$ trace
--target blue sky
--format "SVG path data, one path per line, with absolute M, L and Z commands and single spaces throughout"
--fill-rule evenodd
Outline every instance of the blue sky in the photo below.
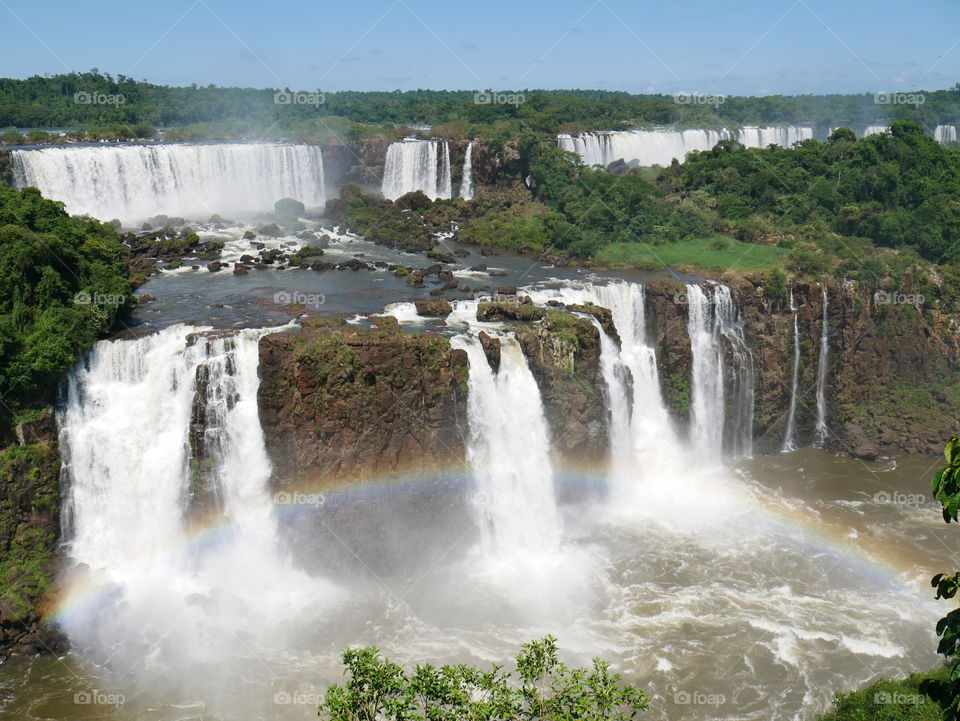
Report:
M 163 84 L 208 84 L 331 90 L 458 88 L 462 89 L 593 88 L 637 92 L 749 94 L 855 92 L 944 88 L 960 81 L 960 9 L 957 0 L 910 2 L 887 0 L 661 0 L 655 2 L 623 0 L 485 1 L 380 0 L 328 1 L 169 0 L 158 2 L 103 0 L 93 3 L 0 0 L 0 76 L 20 77 L 94 68 Z

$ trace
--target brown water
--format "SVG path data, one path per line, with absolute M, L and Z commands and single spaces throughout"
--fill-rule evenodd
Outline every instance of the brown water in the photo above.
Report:
M 653 698 L 648 719 L 809 719 L 826 708 L 834 691 L 936 665 L 934 623 L 951 606 L 933 601 L 928 579 L 935 571 L 953 568 L 960 545 L 960 533 L 944 524 L 929 496 L 929 479 L 937 460 L 914 458 L 870 464 L 808 449 L 789 454 L 744 461 L 729 471 L 706 473 L 695 479 L 649 481 L 606 502 L 594 479 L 572 471 L 561 476 L 566 541 L 561 555 L 540 561 L 548 582 L 539 588 L 498 582 L 506 569 L 489 567 L 478 556 L 459 480 L 357 486 L 329 496 L 325 505 L 283 516 L 283 530 L 297 564 L 345 591 L 335 604 L 266 640 L 236 628 L 237 652 L 211 660 L 185 638 L 182 664 L 170 664 L 148 651 L 131 664 L 81 648 L 63 657 L 8 662 L 0 667 L 0 713 L 4 718 L 73 720 L 304 719 L 316 717 L 315 704 L 327 683 L 341 680 L 338 651 L 349 644 L 375 644 L 400 662 L 505 661 L 522 642 L 549 632 L 558 636 L 567 661 L 583 663 L 596 654 L 610 659 L 625 678 L 646 688 Z

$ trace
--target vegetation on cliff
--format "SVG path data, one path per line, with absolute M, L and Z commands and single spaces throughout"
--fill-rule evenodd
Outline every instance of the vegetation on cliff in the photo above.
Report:
M 13 190 L 0 187 L 0 395 L 4 400 L 0 415 L 9 424 L 19 409 L 51 401 L 60 377 L 73 366 L 78 356 L 109 330 L 132 301 L 125 267 L 127 252 L 113 228 L 92 219 L 68 216 L 61 203 L 44 199 L 36 189 Z

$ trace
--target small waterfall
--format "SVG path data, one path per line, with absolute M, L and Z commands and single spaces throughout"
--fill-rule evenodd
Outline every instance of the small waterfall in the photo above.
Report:
M 691 343 L 692 368 L 690 423 L 690 437 L 696 447 L 708 455 L 719 455 L 725 450 L 735 457 L 752 455 L 752 445 L 754 397 L 754 376 L 752 355 L 744 339 L 742 322 L 733 302 L 730 288 L 720 285 L 715 287 L 712 294 L 700 286 L 691 284 L 687 286 L 688 316 L 688 331 Z
M 131 341 L 101 341 L 70 377 L 59 417 L 64 491 L 64 514 L 68 556 L 83 572 L 68 591 L 83 595 L 88 584 L 107 594 L 91 614 L 70 614 L 62 623 L 76 644 L 90 648 L 97 657 L 168 655 L 175 669 L 187 659 L 221 662 L 224 654 L 275 644 L 279 627 L 331 597 L 331 587 L 294 569 L 280 550 L 269 485 L 270 469 L 257 409 L 259 338 L 270 330 L 246 330 L 230 335 L 175 325 L 156 334 Z M 189 513 L 201 469 L 208 472 L 227 533 L 216 545 L 191 548 Z M 201 420 L 205 433 L 192 445 L 205 447 L 203 464 L 191 451 L 192 425 Z M 233 647 L 242 628 L 246 638 L 242 649 Z
M 518 342 L 513 336 L 501 337 L 501 359 L 499 373 L 491 370 L 478 337 L 462 335 L 452 339 L 452 345 L 467 352 L 469 360 L 469 389 L 468 412 L 470 430 L 468 457 L 476 482 L 473 504 L 478 517 L 483 551 L 488 558 L 504 559 L 521 552 L 551 552 L 560 547 L 560 522 L 554 492 L 549 437 L 539 389 Z
M 605 388 L 605 395 L 609 416 L 609 437 L 611 468 L 611 474 L 615 483 L 624 483 L 629 482 L 634 466 L 631 450 L 631 420 L 629 380 L 629 372 L 622 358 L 621 351 L 595 318 L 591 318 L 599 333 L 601 344 L 601 367 Z
M 789 452 L 797 449 L 795 423 L 798 391 L 800 356 L 800 345 L 797 307 L 794 306 L 794 297 L 793 292 L 791 288 L 789 298 L 790 308 L 793 313 L 793 338 L 794 342 L 793 365 L 791 387 L 791 396 L 784 442 L 782 452 Z
M 465 200 L 472 200 L 474 195 L 472 161 L 472 156 L 473 142 L 470 142 L 467 147 L 465 153 L 462 178 L 460 193 L 460 197 Z
M 448 199 L 452 197 L 452 185 L 449 152 L 449 144 L 445 141 L 407 138 L 401 141 L 390 144 L 386 155 L 382 185 L 383 197 L 394 200 L 409 192 L 420 190 L 432 200 L 440 198 Z
M 827 415 L 827 403 L 826 392 L 829 350 L 828 339 L 829 329 L 828 312 L 829 308 L 828 291 L 824 284 L 822 296 L 823 309 L 822 314 L 822 330 L 820 340 L 816 394 L 817 413 L 814 437 L 814 446 L 822 447 L 829 433 L 826 419 Z
M 244 216 L 272 210 L 275 201 L 289 197 L 301 201 L 310 209 L 322 208 L 325 202 L 323 159 L 319 146 L 250 143 L 246 144 L 177 144 L 59 147 L 12 151 L 14 180 L 16 187 L 35 186 L 46 196 L 63 202 L 71 214 L 85 214 L 104 220 L 117 218 L 127 223 L 138 222 L 159 214 L 204 221 L 213 214 Z
M 611 462 L 615 476 L 628 460 L 634 476 L 660 468 L 664 459 L 676 459 L 681 452 L 673 424 L 663 399 L 654 348 L 647 341 L 644 288 L 640 284 L 618 281 L 606 284 L 576 283 L 557 289 L 523 289 L 535 302 L 542 303 L 555 299 L 568 304 L 593 303 L 610 310 L 621 344 L 619 351 L 605 332 L 601 333 L 601 357 L 607 394 L 611 399 Z M 623 413 L 629 416 L 629 434 L 626 438 L 621 430 Z M 626 399 L 627 410 L 620 409 L 619 396 L 628 393 Z M 623 370 L 627 370 L 627 377 L 623 377 Z M 627 441 L 623 448 L 618 444 Z
M 763 127 L 746 126 L 736 131 L 722 129 L 718 131 L 701 129 L 675 130 L 666 129 L 592 132 L 574 136 L 567 134 L 558 134 L 558 144 L 562 149 L 577 153 L 585 164 L 606 166 L 617 160 L 623 160 L 630 166 L 669 165 L 674 158 L 682 162 L 689 152 L 710 150 L 721 140 L 735 138 L 747 147 L 760 148 L 773 144 L 789 147 L 796 142 L 814 137 L 812 128 L 787 126 Z
M 875 125 L 866 126 L 861 137 L 867 137 L 884 133 L 890 130 L 889 126 Z
M 956 126 L 948 125 L 938 125 L 935 129 L 934 138 L 941 144 L 949 143 L 957 141 L 957 130 Z

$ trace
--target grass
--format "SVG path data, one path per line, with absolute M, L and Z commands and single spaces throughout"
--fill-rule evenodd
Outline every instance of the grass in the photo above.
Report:
M 746 272 L 762 271 L 781 264 L 790 251 L 778 247 L 741 242 L 731 238 L 718 236 L 653 246 L 645 243 L 613 243 L 601 249 L 594 258 L 599 263 L 651 270 L 664 266 L 700 268 L 712 270 L 736 270 Z

